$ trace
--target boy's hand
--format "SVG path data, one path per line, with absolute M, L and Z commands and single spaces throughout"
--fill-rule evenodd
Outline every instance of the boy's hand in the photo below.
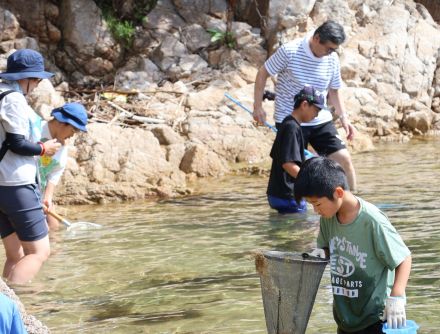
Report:
M 393 328 L 393 329 L 405 327 L 406 325 L 406 316 L 405 307 L 406 301 L 405 297 L 395 296 L 391 296 L 386 299 L 386 304 L 384 314 L 384 319 L 386 319 L 388 328 Z
M 44 141 L 45 154 L 49 156 L 53 156 L 58 150 L 61 146 L 61 145 L 58 141 L 57 143 L 57 139 L 52 139 L 45 142 Z

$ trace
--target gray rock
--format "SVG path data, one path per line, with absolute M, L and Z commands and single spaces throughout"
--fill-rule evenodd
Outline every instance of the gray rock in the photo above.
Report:
M 193 53 L 195 53 L 201 49 L 208 47 L 210 43 L 211 38 L 208 32 L 201 26 L 197 24 L 189 25 L 182 29 L 182 38 L 187 48 Z

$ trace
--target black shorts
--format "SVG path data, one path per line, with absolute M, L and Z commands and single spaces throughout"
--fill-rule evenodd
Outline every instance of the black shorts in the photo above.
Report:
M 378 322 L 366 328 L 359 331 L 353 332 L 346 332 L 338 328 L 337 333 L 338 334 L 383 334 L 382 328 L 383 326 L 383 322 L 381 321 Z
M 345 143 L 338 133 L 332 121 L 326 123 L 314 126 L 301 126 L 302 131 L 304 140 L 304 144 L 306 148 L 310 144 L 317 153 L 322 156 L 327 156 L 342 149 L 345 149 L 346 147 Z
M 1 238 L 5 238 L 15 232 L 21 241 L 36 241 L 45 237 L 48 233 L 48 229 L 44 213 L 42 209 L 40 192 L 36 184 L 30 184 L 19 186 L 0 186 L 0 232 Z
M 327 156 L 342 149 L 345 149 L 346 147 L 345 143 L 339 135 L 332 121 L 314 126 L 301 126 L 301 128 L 304 140 L 304 145 L 306 148 L 310 144 L 317 153 L 321 156 Z M 276 123 L 276 128 L 279 129 L 281 123 Z

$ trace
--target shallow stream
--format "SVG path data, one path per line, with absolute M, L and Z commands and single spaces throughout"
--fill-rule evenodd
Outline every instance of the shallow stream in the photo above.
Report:
M 114 204 L 102 206 L 69 207 L 67 212 L 71 221 L 83 220 L 102 224 L 105 228 L 72 234 L 61 231 L 53 236 L 53 254 L 32 284 L 17 291 L 28 311 L 48 326 L 53 333 L 211 333 L 222 334 L 245 333 L 266 333 L 259 279 L 256 273 L 251 252 L 260 249 L 303 251 L 313 246 L 318 229 L 318 217 L 310 209 L 307 215 L 278 215 L 267 207 L 265 196 L 267 178 L 262 176 L 242 177 L 229 177 L 205 182 L 199 186 L 200 195 L 155 203 Z M 413 252 L 413 268 L 407 292 L 408 298 L 407 315 L 421 326 L 419 333 L 438 333 L 440 325 L 440 190 L 440 141 L 435 139 L 404 144 L 379 145 L 376 152 L 354 155 L 354 161 L 359 179 L 360 196 L 382 208 L 389 217 Z M 332 318 L 328 268 L 322 280 L 308 328 L 307 333 L 335 333 L 335 326 Z M 0 261 L 5 257 L 1 251 Z

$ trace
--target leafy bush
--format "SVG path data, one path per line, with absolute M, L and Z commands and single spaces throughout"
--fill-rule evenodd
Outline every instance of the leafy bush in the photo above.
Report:
M 235 36 L 232 32 L 228 31 L 223 31 L 216 29 L 207 29 L 207 31 L 211 36 L 211 43 L 217 44 L 220 45 L 224 45 L 228 47 L 229 48 L 235 48 L 236 44 L 236 40 Z
M 116 40 L 117 40 L 126 47 L 130 47 L 132 44 L 135 32 L 135 28 L 132 22 L 125 20 L 120 21 L 113 16 L 107 13 L 104 14 L 104 18 L 108 25 L 111 32 Z
M 95 0 L 95 2 L 102 12 L 105 20 L 107 23 L 115 39 L 123 45 L 126 49 L 130 48 L 134 39 L 136 28 L 136 26 L 141 25 L 146 16 L 157 4 L 157 0 L 138 0 L 131 2 L 131 6 L 127 7 L 124 7 L 124 1 L 105 0 Z

